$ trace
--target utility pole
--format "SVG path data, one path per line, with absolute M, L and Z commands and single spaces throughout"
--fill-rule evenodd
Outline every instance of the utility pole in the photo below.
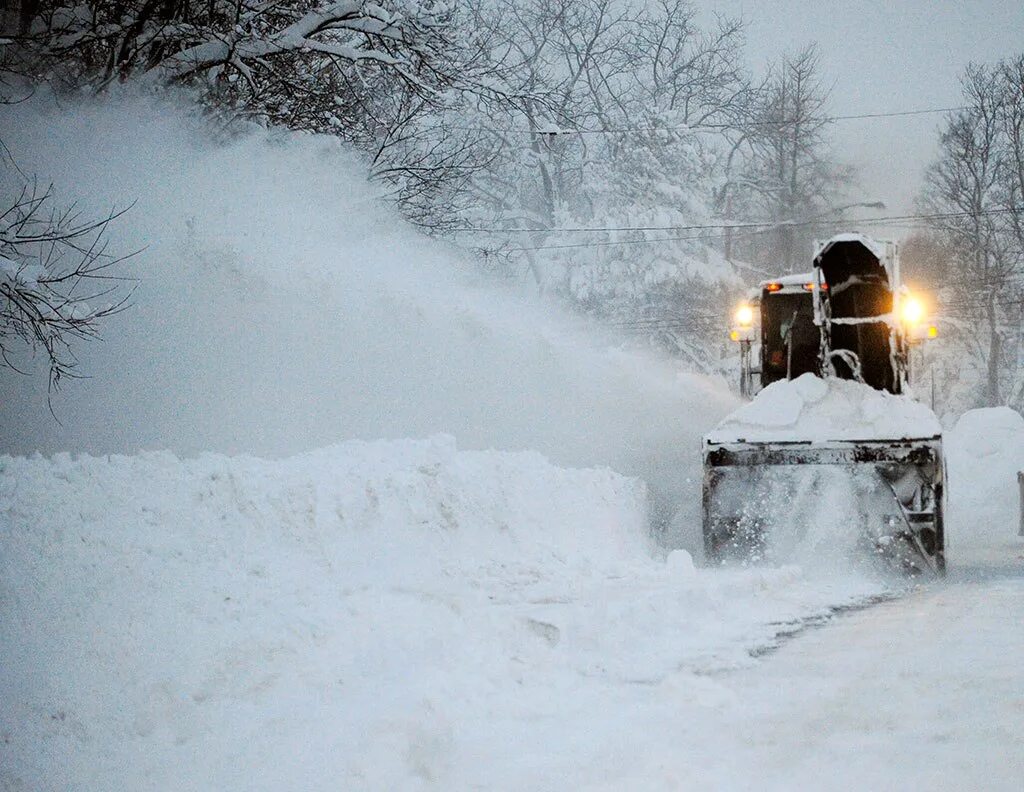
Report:
M 740 355 L 741 377 L 740 388 L 741 396 L 745 398 L 751 398 L 753 394 L 752 355 L 752 339 L 745 338 L 740 341 Z

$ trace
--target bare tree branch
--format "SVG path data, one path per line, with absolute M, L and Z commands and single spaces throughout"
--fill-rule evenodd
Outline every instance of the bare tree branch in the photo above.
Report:
M 8 192 L 13 196 L 0 212 L 0 359 L 3 365 L 18 371 L 10 356 L 16 347 L 26 348 L 34 355 L 41 355 L 48 362 L 50 391 L 59 387 L 64 378 L 77 376 L 74 340 L 95 337 L 103 320 L 125 309 L 129 304 L 131 290 L 123 276 L 108 273 L 131 256 L 113 256 L 107 252 L 105 236 L 108 226 L 128 210 L 112 211 L 100 220 L 83 222 L 74 207 L 55 206 L 52 184 L 42 188 L 36 181 L 29 181 Z

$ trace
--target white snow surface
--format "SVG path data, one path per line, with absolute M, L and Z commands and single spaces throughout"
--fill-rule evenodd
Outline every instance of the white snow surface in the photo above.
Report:
M 1018 532 L 1020 501 L 1017 473 L 1024 470 L 1024 417 L 1009 407 L 970 410 L 963 414 L 952 429 L 946 433 L 951 529 L 949 540 L 954 554 L 959 546 L 981 544 L 994 537 L 1007 538 Z
M 0 377 L 0 435 L 7 451 L 88 451 L 95 455 L 0 456 L 0 790 L 284 790 L 820 788 L 1018 788 L 1022 702 L 1013 675 L 1024 640 L 1016 615 L 1024 604 L 1016 544 L 1001 546 L 998 575 L 967 590 L 954 588 L 965 556 L 1012 534 L 1024 419 L 1008 410 L 970 412 L 949 435 L 951 588 L 924 589 L 876 620 L 871 609 L 815 641 L 795 640 L 764 662 L 754 657 L 807 624 L 901 585 L 846 556 L 844 492 L 828 491 L 785 567 L 702 569 L 682 550 L 663 556 L 648 541 L 650 503 L 644 483 L 597 466 L 606 464 L 678 491 L 682 531 L 697 531 L 697 437 L 733 404 L 722 389 L 658 360 L 613 346 L 539 302 L 482 285 L 461 271 L 457 253 L 402 226 L 361 180 L 359 162 L 322 139 L 243 136 L 223 145 L 198 144 L 193 121 L 116 95 L 107 104 L 51 109 L 34 100 L 10 110 L 2 135 L 24 167 L 93 205 L 140 200 L 112 243 L 149 246 L 135 311 L 109 327 L 109 343 L 85 349 L 82 362 L 93 376 L 56 405 L 66 425 L 55 427 L 25 379 Z M 724 438 L 835 440 L 935 436 L 939 425 L 923 406 L 847 383 L 804 378 L 768 388 L 716 430 Z
M 724 418 L 704 439 L 711 443 L 749 442 L 785 440 L 820 442 L 861 440 L 930 438 L 942 434 L 940 422 L 928 407 L 908 396 L 890 394 L 853 381 L 831 378 L 824 380 L 812 374 L 805 374 L 791 381 L 783 380 L 771 384 L 759 392 L 754 399 Z
M 858 232 L 847 232 L 834 235 L 828 239 L 822 247 L 822 253 L 834 244 L 844 242 L 859 242 L 876 256 L 880 262 L 884 262 L 885 258 L 885 248 L 884 243 L 871 237 L 865 235 Z
M 751 650 L 772 645 L 780 632 L 830 609 L 886 590 L 884 581 L 858 572 L 809 576 L 799 568 L 698 569 L 684 550 L 660 559 L 649 547 L 644 485 L 603 469 L 557 469 L 537 454 L 458 450 L 452 438 L 352 443 L 275 461 L 208 454 L 186 460 L 165 452 L 126 456 L 1 457 L 0 473 L 0 788 L 35 790 L 547 789 L 602 785 L 609 754 L 646 738 L 620 731 L 620 719 L 698 718 L 733 695 L 707 674 L 752 665 Z

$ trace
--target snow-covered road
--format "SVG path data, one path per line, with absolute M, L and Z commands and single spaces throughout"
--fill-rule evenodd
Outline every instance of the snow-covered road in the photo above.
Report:
M 1019 790 L 1024 784 L 1024 544 L 1016 540 L 978 552 L 953 564 L 948 580 L 921 588 L 905 597 L 840 617 L 824 628 L 807 630 L 752 667 L 714 677 L 723 689 L 699 721 L 666 723 L 640 751 L 649 758 L 633 770 L 614 774 L 601 787 L 622 789 L 624 781 L 649 788 L 740 789 Z
M 682 549 L 665 557 L 649 546 L 645 486 L 606 469 L 560 469 L 534 453 L 460 450 L 451 437 L 349 443 L 276 461 L 208 454 L 185 460 L 166 452 L 104 457 L 0 458 L 0 789 L 273 792 L 284 790 L 475 790 L 1024 789 L 1024 539 L 1017 537 L 1016 471 L 1024 468 L 1024 419 L 1009 411 L 985 411 L 964 417 L 950 434 L 949 578 L 914 587 L 834 539 L 849 524 L 830 498 L 786 565 L 703 569 Z M 836 613 L 883 597 L 883 604 Z

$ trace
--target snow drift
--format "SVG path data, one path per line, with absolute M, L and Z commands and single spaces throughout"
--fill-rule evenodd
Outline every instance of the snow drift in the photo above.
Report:
M 767 646 L 793 622 L 881 589 L 879 583 L 837 576 L 810 582 L 796 569 L 696 570 L 684 550 L 658 562 L 648 551 L 644 486 L 609 471 L 556 469 L 537 454 L 460 451 L 449 437 L 424 441 L 356 442 L 276 461 L 208 454 L 187 461 L 165 452 L 133 456 L 0 458 L 0 788 L 42 790 L 279 790 L 283 789 L 550 788 L 554 778 L 576 787 L 624 745 L 635 745 L 639 730 L 623 742 L 623 722 L 698 712 L 728 699 L 730 691 L 700 673 L 751 663 L 750 649 Z
M 346 440 L 454 435 L 464 447 L 540 451 L 561 465 L 605 465 L 644 478 L 664 493 L 696 480 L 698 436 L 735 403 L 724 386 L 685 372 L 669 360 L 625 349 L 621 341 L 567 316 L 537 296 L 483 281 L 460 252 L 405 225 L 364 179 L 365 166 L 330 137 L 252 131 L 215 144 L 206 125 L 167 100 L 115 97 L 60 106 L 43 96 L 4 110 L 2 136 L 23 171 L 55 183 L 61 197 L 92 217 L 137 202 L 111 229 L 111 250 L 142 250 L 131 273 L 140 279 L 130 310 L 104 324 L 102 342 L 80 346 L 80 370 L 91 379 L 69 382 L 55 398 L 56 424 L 47 410 L 44 376 L 27 379 L 0 369 L 0 450 L 10 453 L 55 452 L 121 453 L 168 449 L 180 454 L 214 451 L 278 457 Z
M 949 506 L 951 554 L 954 558 L 958 549 L 969 549 L 1012 539 L 1018 530 L 1020 505 L 1017 472 L 1024 469 L 1024 417 L 1008 407 L 974 409 L 966 412 L 947 434 L 947 457 L 949 477 Z
M 909 439 L 934 437 L 943 433 L 938 420 L 929 408 L 909 397 L 890 394 L 857 382 L 833 378 L 821 379 L 812 374 L 805 374 L 791 381 L 781 380 L 771 384 L 758 393 L 754 399 L 723 419 L 706 437 L 712 443 L 785 440 L 820 442 L 835 440 Z

